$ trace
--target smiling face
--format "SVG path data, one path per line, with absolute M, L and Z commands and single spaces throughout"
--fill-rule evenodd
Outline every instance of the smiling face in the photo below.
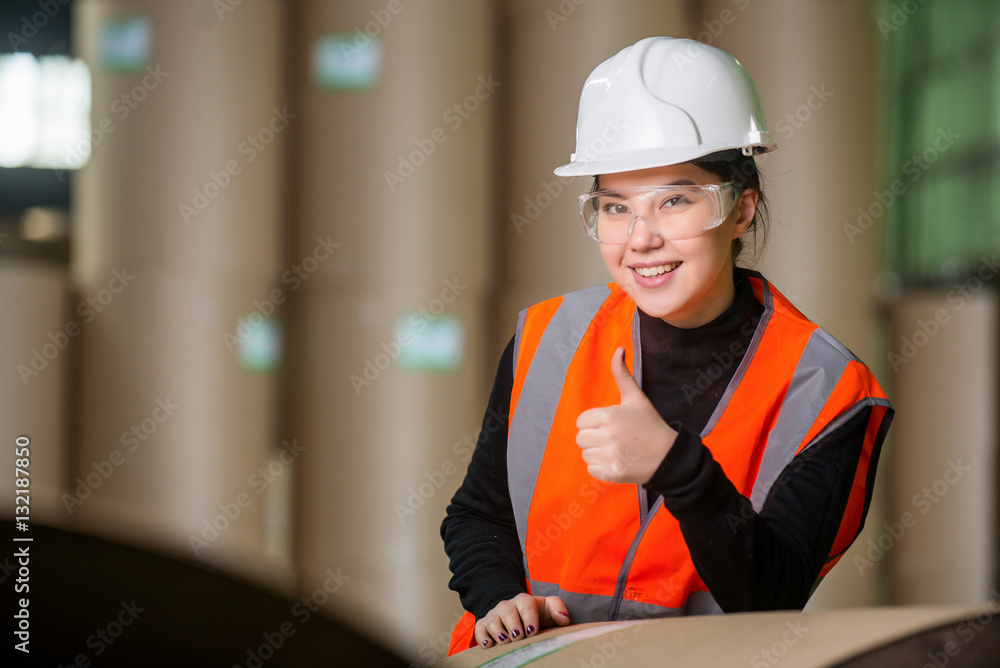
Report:
M 755 213 L 757 193 L 746 189 L 739 198 L 733 210 L 721 225 L 690 239 L 669 241 L 655 235 L 645 220 L 636 220 L 632 234 L 627 242 L 620 244 L 600 244 L 601 253 L 613 278 L 644 312 L 677 327 L 694 328 L 710 322 L 728 308 L 735 296 L 731 242 L 746 231 Z M 600 176 L 600 189 L 618 190 L 644 186 L 683 184 L 703 185 L 720 182 L 714 174 L 689 163 Z

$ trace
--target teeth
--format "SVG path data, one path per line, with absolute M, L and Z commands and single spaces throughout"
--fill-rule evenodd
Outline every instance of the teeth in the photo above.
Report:
M 677 262 L 669 264 L 661 265 L 653 267 L 634 267 L 635 271 L 640 275 L 646 277 L 653 277 L 665 273 L 667 273 L 674 270 L 682 262 Z

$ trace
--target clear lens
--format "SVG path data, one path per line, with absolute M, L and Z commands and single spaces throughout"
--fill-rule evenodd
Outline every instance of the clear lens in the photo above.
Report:
M 629 238 L 639 217 L 643 218 L 657 235 L 669 240 L 681 240 L 695 237 L 707 230 L 719 226 L 735 205 L 740 190 L 734 183 L 694 186 L 650 186 L 619 190 L 602 189 L 580 196 L 580 208 L 585 228 L 591 237 L 602 243 L 625 243 Z

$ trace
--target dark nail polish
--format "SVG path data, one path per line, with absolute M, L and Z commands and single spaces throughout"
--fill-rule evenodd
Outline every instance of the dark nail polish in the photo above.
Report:
M 521 631 L 516 629 L 511 632 L 511 636 L 516 639 L 516 638 L 520 636 L 521 632 Z
M 503 642 L 507 640 L 508 636 L 504 633 L 500 633 L 498 636 L 499 641 Z
M 535 632 L 535 627 L 531 625 L 529 625 L 526 630 L 529 635 Z
M 487 639 L 482 641 L 482 646 L 484 647 L 488 647 L 490 641 Z

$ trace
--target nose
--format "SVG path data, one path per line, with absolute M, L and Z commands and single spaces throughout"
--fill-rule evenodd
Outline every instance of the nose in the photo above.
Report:
M 651 222 L 643 214 L 636 214 L 630 223 L 629 246 L 634 250 L 641 251 L 662 246 L 664 242 L 663 238 L 659 235 L 653 227 Z

